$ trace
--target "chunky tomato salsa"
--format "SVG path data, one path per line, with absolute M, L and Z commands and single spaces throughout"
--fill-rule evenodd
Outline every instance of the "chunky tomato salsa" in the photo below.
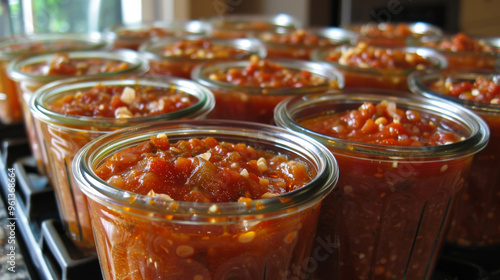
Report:
M 131 65 L 122 61 L 100 58 L 70 58 L 68 53 L 57 53 L 50 61 L 27 65 L 21 68 L 21 72 L 28 73 L 34 75 L 72 75 L 76 76 L 89 75 L 93 75 L 101 73 L 113 72 L 117 72 L 129 69 Z
M 393 37 L 407 37 L 411 36 L 416 37 L 422 36 L 424 34 L 414 32 L 407 23 L 396 23 L 398 24 L 390 23 L 385 23 L 383 24 L 366 24 L 354 27 L 353 29 L 358 32 L 362 34 L 367 36 L 392 38 Z
M 150 27 L 138 28 L 140 29 L 125 28 L 120 30 L 116 32 L 118 36 L 123 37 L 146 38 L 154 37 L 171 36 L 176 35 L 176 32 L 173 30 L 169 30 L 165 27 L 161 27 L 149 26 Z
M 175 143 L 170 143 L 168 137 L 164 134 L 158 134 L 146 142 L 135 147 L 128 148 L 115 154 L 96 170 L 97 175 L 114 186 L 140 194 L 160 194 L 179 201 L 210 202 L 246 202 L 255 199 L 270 197 L 292 191 L 305 185 L 314 177 L 314 172 L 302 161 L 290 159 L 286 156 L 256 149 L 244 144 L 235 144 L 224 142 L 219 142 L 213 138 L 183 140 Z
M 197 103 L 197 99 L 191 95 L 180 91 L 172 90 L 167 90 L 150 86 L 143 86 L 137 85 L 133 87 L 127 86 L 111 86 L 99 84 L 94 87 L 71 94 L 66 95 L 55 100 L 46 105 L 49 110 L 66 115 L 86 116 L 110 118 L 128 118 L 162 114 L 176 111 L 190 107 Z
M 333 50 L 326 55 L 325 60 L 332 62 L 336 62 L 341 65 L 350 66 L 368 69 L 374 68 L 379 69 L 394 69 L 403 70 L 422 69 L 434 66 L 434 64 L 428 59 L 415 52 L 409 51 L 402 49 L 393 48 L 375 47 L 363 42 L 361 42 L 354 46 L 347 48 L 340 48 Z
M 455 52 L 460 52 L 491 53 L 500 53 L 500 49 L 493 46 L 486 41 L 485 40 L 471 37 L 463 33 L 458 33 L 450 38 L 446 38 L 440 41 L 433 41 L 424 43 L 425 46 L 438 48 L 438 49 Z
M 265 42 L 280 44 L 291 45 L 314 46 L 316 47 L 332 45 L 333 43 L 331 39 L 321 37 L 314 33 L 303 29 L 298 29 L 288 33 L 283 34 L 277 33 L 263 33 L 260 37 L 261 40 Z
M 189 40 L 180 40 L 172 44 L 167 45 L 160 49 L 159 52 L 162 55 L 168 57 L 183 57 L 193 59 L 203 59 L 226 58 L 235 58 L 247 55 L 250 53 L 244 50 L 235 48 L 236 47 L 227 46 L 215 43 L 211 40 L 205 39 Z
M 462 81 L 454 82 L 450 79 L 442 80 L 436 82 L 431 85 L 430 84 L 430 88 L 442 94 L 448 95 L 459 98 L 459 99 L 476 101 L 494 104 L 500 104 L 500 85 L 491 79 L 482 76 L 478 76 L 474 81 Z
M 267 88 L 286 87 L 295 88 L 325 84 L 327 81 L 325 78 L 317 76 L 306 70 L 300 70 L 288 69 L 279 63 L 264 59 L 260 59 L 257 55 L 250 58 L 250 62 L 245 68 L 237 68 L 219 69 L 209 74 L 209 79 L 216 81 L 220 81 L 242 86 Z
M 304 121 L 301 125 L 317 132 L 334 137 L 361 142 L 386 145 L 411 146 L 429 146 L 440 145 L 457 142 L 463 140 L 458 136 L 450 132 L 446 132 L 439 130 L 437 124 L 431 119 L 423 118 L 419 112 L 411 109 L 405 110 L 398 108 L 394 102 L 387 102 L 385 101 L 375 105 L 368 102 L 361 105 L 358 109 L 333 115 L 329 115 Z
M 402 108 L 394 102 L 382 101 L 377 104 L 367 102 L 354 109 L 329 114 L 298 121 L 300 126 L 323 135 L 347 140 L 336 140 L 332 138 L 321 138 L 336 157 L 341 174 L 337 187 L 324 201 L 321 210 L 317 240 L 339 239 L 340 248 L 338 253 L 334 251 L 319 262 L 317 270 L 313 271 L 313 279 L 331 279 L 333 274 L 336 279 L 426 279 L 430 276 L 442 238 L 451 204 L 457 196 L 466 178 L 468 168 L 471 162 L 471 156 L 448 160 L 438 158 L 420 158 L 417 151 L 414 156 L 400 156 L 400 152 L 410 147 L 416 151 L 432 149 L 436 146 L 463 141 L 458 131 L 446 130 L 441 118 L 424 112 L 418 108 Z M 360 152 L 360 146 L 370 149 L 365 143 L 379 146 L 372 152 Z M 338 142 L 346 144 L 346 149 L 336 147 Z M 318 241 L 315 246 L 322 246 Z

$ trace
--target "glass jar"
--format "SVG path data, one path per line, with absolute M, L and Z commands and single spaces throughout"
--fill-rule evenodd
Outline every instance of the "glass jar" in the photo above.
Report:
M 15 82 L 11 80 L 7 74 L 7 68 L 9 63 L 16 58 L 25 57 L 60 51 L 91 50 L 101 49 L 106 47 L 107 43 L 104 37 L 98 33 L 92 33 L 88 34 L 44 34 L 22 35 L 17 35 L 0 40 L 0 121 L 5 124 L 9 124 L 23 121 L 23 116 L 21 106 L 16 89 Z
M 296 19 L 290 15 L 286 14 L 267 15 L 247 14 L 233 14 L 231 15 L 226 15 L 222 17 L 213 17 L 207 21 L 208 34 L 210 37 L 221 38 L 246 38 L 254 36 L 262 32 L 270 31 L 273 32 L 286 32 L 301 27 L 301 23 Z
M 247 59 L 254 54 L 260 57 L 265 57 L 266 53 L 265 49 L 259 41 L 254 39 L 239 38 L 235 39 L 220 39 L 198 36 L 190 36 L 188 37 L 168 38 L 160 40 L 151 40 L 141 45 L 139 50 L 149 61 L 151 74 L 167 76 L 174 76 L 188 79 L 191 78 L 191 71 L 197 65 L 209 62 L 218 62 L 226 60 Z M 197 52 L 189 55 L 187 54 L 178 55 L 172 54 L 168 55 L 163 51 L 167 47 L 172 47 L 180 45 L 178 44 L 194 45 L 188 49 L 190 52 L 194 50 L 196 44 L 201 44 Z
M 459 33 L 452 36 L 426 36 L 413 41 L 412 45 L 419 47 L 426 47 L 431 48 L 439 52 L 447 59 L 449 68 L 457 68 L 494 69 L 495 67 L 495 62 L 500 56 L 500 37 L 476 37 L 468 36 L 462 33 Z
M 436 98 L 445 99 L 470 109 L 480 116 L 489 126 L 490 132 L 489 145 L 476 155 L 472 164 L 471 173 L 467 181 L 462 197 L 454 212 L 452 224 L 445 240 L 450 244 L 469 249 L 485 249 L 492 247 L 500 248 L 500 176 L 500 167 L 497 163 L 500 159 L 500 149 L 497 144 L 500 140 L 500 106 L 497 98 L 490 103 L 463 99 L 464 93 L 457 97 L 447 94 L 449 86 L 454 85 L 454 90 L 459 90 L 468 93 L 477 90 L 477 95 L 486 93 L 487 95 L 494 94 L 495 90 L 491 84 L 497 82 L 496 97 L 500 94 L 498 83 L 499 74 L 493 70 L 470 70 L 448 69 L 450 70 L 418 71 L 409 76 L 409 84 L 412 91 L 427 98 Z M 469 88 L 462 84 L 466 83 L 474 85 L 479 77 L 483 78 L 490 86 L 483 83 L 483 91 L 477 86 Z
M 194 68 L 192 72 L 192 80 L 208 87 L 213 91 L 216 99 L 216 106 L 213 111 L 209 114 L 208 118 L 229 119 L 251 121 L 263 123 L 272 123 L 273 115 L 273 111 L 276 105 L 285 98 L 290 96 L 313 92 L 322 92 L 334 88 L 343 88 L 344 80 L 342 76 L 335 68 L 329 64 L 288 59 L 271 59 L 266 61 L 282 66 L 285 69 L 295 73 L 302 71 L 310 72 L 312 76 L 325 80 L 317 85 L 301 85 L 277 87 L 268 87 L 239 85 L 228 82 L 219 81 L 211 79 L 211 74 L 220 71 L 227 71 L 231 69 L 241 71 L 248 67 L 252 62 L 251 60 L 201 64 Z
M 118 129 L 155 121 L 167 122 L 172 120 L 185 119 L 202 119 L 214 106 L 214 96 L 208 89 L 188 80 L 149 76 L 110 76 L 112 77 L 99 78 L 95 77 L 68 79 L 48 84 L 39 89 L 30 101 L 29 107 L 35 123 L 35 127 L 39 127 L 41 132 L 37 136 L 39 141 L 45 144 L 44 152 L 50 166 L 45 168 L 52 170 L 52 180 L 56 195 L 59 210 L 65 230 L 78 247 L 84 251 L 90 253 L 95 252 L 95 248 L 86 199 L 73 181 L 71 169 L 71 162 L 78 150 L 93 139 Z M 75 94 L 82 94 L 98 85 L 121 88 L 129 87 L 133 89 L 150 88 L 157 89 L 153 94 L 159 98 L 172 94 L 180 92 L 187 94 L 197 100 L 192 106 L 168 113 L 135 117 L 122 118 L 118 116 L 114 118 L 97 117 L 58 113 L 50 109 L 50 104 L 54 104 L 63 97 Z M 148 107 L 148 110 L 156 109 Z
M 48 159 L 43 157 L 47 153 L 40 151 L 44 148 L 43 137 L 37 137 L 40 127 L 35 127 L 29 108 L 29 102 L 34 93 L 41 87 L 46 84 L 55 81 L 78 76 L 96 77 L 97 78 L 113 75 L 136 74 L 144 74 L 148 69 L 148 63 L 138 53 L 129 50 L 107 51 L 97 51 L 81 51 L 67 52 L 67 57 L 63 58 L 60 54 L 46 54 L 24 58 L 19 58 L 12 61 L 9 65 L 7 70 L 10 78 L 15 82 L 17 91 L 21 105 L 23 116 L 28 138 L 32 153 L 37 163 L 38 169 L 40 173 L 46 175 L 50 178 L 50 172 L 44 167 L 48 166 Z M 66 70 L 64 64 L 75 60 L 75 68 L 79 67 L 77 61 L 87 63 L 90 65 L 97 65 L 95 73 L 59 73 L 48 74 L 48 69 L 55 66 L 51 65 L 58 59 L 67 60 L 61 63 L 60 69 L 54 71 Z M 125 63 L 127 67 L 123 67 Z
M 373 88 L 393 90 L 408 91 L 407 76 L 412 72 L 419 69 L 413 68 L 400 68 L 397 64 L 393 67 L 389 68 L 382 68 L 354 65 L 349 65 L 342 63 L 337 59 L 328 58 L 332 53 L 349 54 L 353 49 L 362 48 L 364 53 L 370 50 L 390 52 L 400 52 L 404 53 L 404 60 L 406 61 L 406 54 L 410 54 L 417 55 L 423 58 L 425 62 L 431 64 L 424 67 L 435 68 L 447 68 L 447 62 L 445 57 L 433 50 L 424 48 L 406 47 L 391 48 L 387 47 L 377 47 L 362 45 L 351 46 L 349 45 L 344 45 L 331 49 L 315 49 L 311 54 L 311 59 L 314 61 L 330 63 L 341 72 L 344 77 L 346 89 L 351 88 Z
M 334 157 L 325 147 L 312 139 L 303 137 L 276 127 L 262 124 L 230 121 L 207 120 L 199 121 L 159 123 L 137 127 L 132 130 L 123 130 L 92 141 L 79 152 L 73 163 L 73 174 L 78 185 L 88 198 L 93 226 L 104 279 L 115 279 L 125 275 L 134 279 L 293 279 L 305 279 L 303 269 L 308 263 L 321 201 L 334 187 L 338 177 L 338 171 Z M 143 143 L 159 133 L 166 134 L 170 142 L 211 137 L 221 142 L 242 143 L 254 148 L 290 156 L 305 163 L 317 172 L 311 182 L 293 191 L 272 197 L 242 202 L 204 202 L 168 201 L 123 190 L 106 183 L 96 175 L 95 170 L 106 159 L 117 151 Z
M 450 209 L 460 194 L 474 154 L 486 146 L 489 133 L 487 125 L 476 115 L 464 108 L 447 101 L 424 98 L 405 92 L 379 91 L 367 89 L 308 95 L 286 99 L 276 107 L 275 121 L 277 125 L 313 138 L 324 144 L 336 157 L 339 167 L 340 177 L 336 188 L 324 201 L 317 232 L 316 245 L 340 243 L 340 251 L 331 245 L 316 255 L 318 266 L 310 270 L 312 279 L 430 279 L 449 219 Z M 449 130 L 463 137 L 462 141 L 450 144 L 431 146 L 400 146 L 365 143 L 333 137 L 314 131 L 303 126 L 303 121 L 312 121 L 321 116 L 326 118 L 334 114 L 358 109 L 366 102 L 377 104 L 383 101 L 394 102 L 398 110 L 412 110 L 429 119 L 439 127 Z
M 354 24 L 345 27 L 346 29 L 357 33 L 359 42 L 364 42 L 370 45 L 378 46 L 399 47 L 403 47 L 409 45 L 412 41 L 424 36 L 443 36 L 443 31 L 438 27 L 429 23 L 421 22 L 384 22 L 380 23 L 372 22 L 367 23 L 362 23 Z
M 325 28 L 310 28 L 293 30 L 283 33 L 264 32 L 259 34 L 257 38 L 262 41 L 266 49 L 268 58 L 292 58 L 305 60 L 309 60 L 311 51 L 316 48 L 321 47 L 334 47 L 343 44 L 353 44 L 357 41 L 355 33 L 344 29 L 333 27 L 327 27 Z
M 171 21 L 161 21 L 146 23 L 142 23 L 126 25 L 120 25 L 113 27 L 107 32 L 109 40 L 112 42 L 112 48 L 117 49 L 123 48 L 127 49 L 138 50 L 141 44 L 142 44 L 149 40 L 168 37 L 179 37 L 189 35 L 203 35 L 207 33 L 207 24 L 201 21 L 195 20 L 184 21 L 180 20 L 175 20 Z

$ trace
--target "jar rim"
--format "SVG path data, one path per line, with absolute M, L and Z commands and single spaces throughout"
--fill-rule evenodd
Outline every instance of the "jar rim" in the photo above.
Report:
M 465 107 L 477 113 L 492 114 L 496 114 L 500 113 L 500 104 L 495 104 L 477 101 L 460 99 L 460 98 L 444 94 L 429 88 L 428 83 L 432 81 L 437 81 L 441 79 L 446 80 L 448 77 L 465 81 L 473 81 L 480 76 L 492 79 L 496 77 L 500 80 L 500 74 L 494 70 L 487 69 L 467 68 L 461 68 L 459 69 L 431 69 L 416 71 L 409 75 L 408 80 L 408 86 L 411 91 L 422 96 L 433 98 L 441 98 Z
M 201 84 L 210 88 L 215 88 L 252 94 L 281 95 L 298 94 L 302 94 L 310 92 L 319 92 L 331 89 L 330 82 L 336 81 L 339 88 L 344 88 L 344 77 L 335 67 L 329 64 L 321 62 L 305 61 L 295 59 L 273 58 L 267 60 L 273 63 L 277 63 L 288 69 L 299 71 L 305 70 L 311 72 L 311 74 L 325 78 L 325 83 L 319 85 L 299 87 L 294 88 L 290 87 L 275 87 L 243 86 L 233 84 L 229 82 L 224 82 L 211 80 L 207 74 L 217 69 L 239 68 L 243 68 L 249 65 L 251 61 L 236 61 L 209 63 L 203 63 L 194 67 L 191 73 L 191 79 Z
M 161 28 L 166 30 L 179 31 L 184 31 L 191 34 L 205 34 L 207 31 L 207 23 L 203 21 L 199 20 L 169 20 L 165 21 L 152 21 L 129 24 L 122 24 L 116 25 L 107 29 L 106 33 L 113 39 L 119 38 L 120 39 L 134 39 L 143 38 L 138 36 L 130 35 L 123 35 L 119 34 L 120 31 L 127 30 L 140 30 L 146 28 Z
M 380 160 L 406 160 L 410 159 L 427 160 L 442 160 L 460 157 L 476 153 L 486 146 L 490 132 L 488 126 L 480 117 L 470 110 L 443 99 L 430 99 L 407 92 L 369 89 L 332 90 L 323 94 L 310 94 L 300 97 L 290 97 L 279 103 L 275 109 L 274 120 L 277 125 L 312 137 L 324 144 L 348 156 L 358 157 L 362 156 Z M 320 105 L 329 108 L 336 104 L 349 104 L 359 106 L 366 102 L 378 103 L 384 101 L 392 101 L 406 108 L 412 108 L 417 110 L 427 112 L 431 115 L 438 116 L 455 123 L 468 131 L 469 135 L 462 141 L 443 145 L 414 147 L 410 146 L 393 146 L 360 142 L 329 136 L 304 128 L 296 122 L 296 117 L 308 108 L 317 115 L 308 117 L 316 117 L 323 112 L 314 107 Z
M 364 23 L 358 22 L 360 23 L 354 23 L 346 26 L 345 28 L 349 30 L 353 30 L 355 33 L 354 29 L 363 27 L 364 26 L 373 26 L 384 27 L 390 25 L 402 24 L 406 24 L 412 33 L 426 35 L 426 34 L 439 35 L 443 35 L 443 30 L 439 27 L 430 23 L 417 21 L 417 22 L 392 21 L 390 22 L 376 22 L 372 22 Z M 372 38 L 401 38 L 403 39 L 409 36 L 398 36 L 386 37 L 373 35 L 359 32 L 360 35 Z
M 96 32 L 91 32 L 87 33 L 46 33 L 22 35 L 14 35 L 1 41 L 0 42 L 0 59 L 11 59 L 17 56 L 23 55 L 29 55 L 29 56 L 47 53 L 52 53 L 60 51 L 95 50 L 107 47 L 108 42 L 103 34 Z M 16 45 L 30 43 L 68 42 L 66 41 L 82 42 L 86 44 L 83 46 L 69 47 L 60 49 L 36 51 L 30 50 L 8 50 L 8 48 Z
M 170 214 L 191 216 L 195 215 L 206 217 L 223 217 L 227 215 L 242 217 L 263 214 L 271 214 L 296 207 L 300 208 L 309 206 L 321 200 L 334 188 L 338 178 L 338 168 L 335 158 L 325 147 L 315 140 L 278 127 L 264 124 L 226 120 L 196 120 L 190 121 L 157 122 L 135 127 L 133 129 L 116 131 L 99 137 L 86 144 L 76 155 L 72 165 L 73 174 L 80 188 L 89 198 L 98 199 L 102 202 L 123 206 L 146 212 L 153 212 L 161 215 Z M 290 192 L 273 197 L 253 200 L 247 203 L 236 202 L 208 203 L 181 201 L 165 201 L 158 197 L 153 197 L 138 194 L 115 187 L 101 179 L 93 172 L 94 168 L 110 155 L 118 150 L 140 143 L 159 132 L 166 134 L 171 141 L 210 136 L 216 139 L 231 139 L 245 143 L 256 143 L 255 145 L 272 146 L 296 154 L 302 159 L 306 158 L 317 170 L 317 175 L 309 184 Z M 217 213 L 213 213 L 208 209 L 215 204 L 219 207 Z M 176 203 L 176 209 L 168 208 L 172 203 Z
M 182 118 L 190 118 L 195 119 L 204 117 L 215 107 L 215 98 L 212 92 L 207 88 L 189 80 L 179 78 L 150 75 L 117 75 L 100 78 L 92 77 L 82 77 L 78 78 L 61 80 L 46 84 L 37 90 L 31 98 L 29 104 L 29 108 L 34 118 L 43 122 L 70 126 L 80 131 L 86 127 L 106 129 L 110 130 L 123 127 L 128 127 L 146 122 L 174 120 Z M 45 100 L 59 95 L 62 96 L 67 92 L 89 88 L 99 84 L 124 87 L 129 86 L 133 87 L 137 85 L 163 87 L 169 89 L 179 90 L 187 94 L 192 95 L 198 99 L 197 103 L 190 107 L 173 112 L 162 114 L 146 116 L 126 118 L 112 118 L 66 115 L 49 110 L 45 105 Z
M 500 37 L 471 36 L 469 37 L 477 40 L 481 40 L 491 45 L 497 52 L 486 52 L 464 51 L 460 51 L 444 50 L 437 47 L 431 47 L 423 45 L 427 42 L 440 42 L 445 39 L 450 39 L 454 36 L 452 35 L 445 36 L 441 35 L 427 35 L 429 36 L 424 36 L 415 40 L 409 43 L 416 47 L 423 47 L 432 49 L 438 52 L 447 56 L 464 56 L 473 54 L 474 56 L 483 57 L 498 57 L 500 60 Z
M 358 36 L 355 32 L 345 29 L 337 27 L 310 27 L 303 29 L 305 32 L 309 32 L 315 35 L 324 39 L 327 39 L 334 43 L 343 44 L 349 44 L 353 45 L 358 40 Z M 272 32 L 266 31 L 258 34 L 258 38 L 263 42 L 263 44 L 275 47 L 283 47 L 290 48 L 294 47 L 299 48 L 317 48 L 317 46 L 304 44 L 303 43 L 297 44 L 291 44 L 271 41 L 265 40 L 262 36 L 269 34 L 281 36 L 285 36 L 290 34 L 295 31 L 285 32 Z
M 220 25 L 225 22 L 245 22 L 260 21 L 269 23 L 273 25 L 277 28 L 300 28 L 302 25 L 299 20 L 291 15 L 283 13 L 270 15 L 254 14 L 237 14 L 227 15 L 209 18 L 207 21 L 208 23 L 209 29 L 213 29 L 215 26 L 217 29 L 228 30 L 235 30 L 239 31 L 241 30 L 234 27 L 228 26 L 224 27 Z
M 330 64 L 341 70 L 348 71 L 353 71 L 378 75 L 382 74 L 385 75 L 397 75 L 406 76 L 418 69 L 390 69 L 368 68 L 346 65 L 340 63 L 336 61 L 326 61 L 325 57 L 327 53 L 338 50 L 343 51 L 348 48 L 353 48 L 353 45 L 344 44 L 336 47 L 316 48 L 311 53 L 311 59 L 314 61 L 322 62 Z M 399 47 L 375 46 L 373 47 L 384 49 L 400 50 L 404 52 L 415 53 L 423 57 L 427 60 L 433 63 L 432 68 L 443 69 L 447 68 L 448 64 L 447 59 L 439 52 L 430 48 L 406 46 L 407 47 Z
M 112 72 L 105 72 L 89 75 L 84 75 L 81 77 L 103 77 L 116 75 L 137 74 L 137 75 L 146 73 L 149 69 L 149 64 L 140 54 L 132 50 L 122 49 L 108 51 L 104 50 L 86 51 L 75 51 L 67 52 L 69 59 L 92 59 L 96 58 L 101 59 L 118 61 L 127 63 L 131 65 L 129 68 Z M 21 70 L 23 67 L 35 64 L 51 61 L 59 53 L 51 53 L 24 58 L 26 57 L 19 57 L 9 63 L 7 71 L 9 75 L 13 80 L 20 81 L 24 81 L 28 80 L 46 83 L 54 81 L 73 77 L 73 75 L 47 75 L 27 73 Z
M 251 38 L 215 38 L 203 35 L 190 35 L 186 36 L 151 39 L 140 45 L 139 50 L 146 58 L 159 61 L 164 60 L 178 61 L 187 60 L 200 63 L 220 60 L 218 58 L 210 59 L 196 59 L 185 57 L 166 56 L 160 53 L 158 49 L 182 40 L 200 40 L 207 39 L 217 45 L 227 46 L 246 51 L 250 53 L 238 58 L 242 59 L 248 58 L 252 55 L 257 55 L 262 58 L 266 57 L 267 53 L 265 47 L 259 40 Z M 225 60 L 233 60 L 236 58 L 225 58 Z

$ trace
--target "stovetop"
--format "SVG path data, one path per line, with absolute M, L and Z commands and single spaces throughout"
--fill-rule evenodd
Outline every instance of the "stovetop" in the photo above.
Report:
M 16 258 L 16 268 L 25 268 L 32 279 L 98 279 L 102 278 L 97 256 L 87 257 L 65 236 L 59 216 L 54 192 L 46 177 L 37 173 L 36 163 L 31 155 L 24 131 L 24 124 L 17 124 L 8 126 L 0 125 L 1 160 L 0 167 L 1 194 L 4 206 L 0 204 L 0 214 L 7 217 L 8 196 L 9 192 L 8 185 L 9 173 L 14 172 L 16 205 L 15 203 L 16 243 L 21 248 Z M 500 252 L 497 248 L 488 252 L 465 251 L 445 246 L 440 254 L 436 269 L 431 280 L 500 280 Z M 4 257 L 8 252 L 1 252 Z

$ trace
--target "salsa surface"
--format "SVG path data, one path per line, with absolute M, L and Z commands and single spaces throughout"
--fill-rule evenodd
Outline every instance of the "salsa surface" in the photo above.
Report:
M 144 86 L 136 85 L 134 88 L 130 87 L 98 84 L 94 87 L 71 94 L 66 95 L 50 102 L 46 105 L 49 110 L 66 115 L 86 116 L 110 118 L 124 118 L 137 117 L 169 113 L 190 107 L 197 103 L 197 99 L 189 94 L 171 89 L 157 88 L 150 86 Z
M 378 47 L 372 46 L 364 42 L 360 42 L 355 46 L 344 49 L 340 48 L 330 52 L 325 56 L 326 61 L 337 62 L 342 65 L 351 66 L 368 69 L 372 68 L 381 69 L 394 69 L 403 70 L 422 69 L 432 67 L 433 63 L 428 59 L 414 52 L 406 51 L 403 49 Z
M 333 45 L 336 43 L 331 40 L 327 38 L 321 37 L 314 33 L 303 29 L 298 29 L 288 33 L 283 34 L 275 33 L 263 33 L 260 37 L 261 40 L 265 42 L 280 44 L 292 45 L 313 46 L 317 47 L 324 46 Z
M 469 100 L 488 103 L 495 104 L 500 104 L 500 86 L 491 79 L 485 77 L 479 76 L 473 81 L 464 81 L 454 82 L 447 79 L 438 81 L 430 85 L 430 88 L 442 94 L 449 95 L 461 99 L 465 100 Z
M 390 151 L 388 156 L 340 149 L 331 144 L 326 145 L 336 157 L 341 174 L 336 188 L 322 203 L 317 236 L 317 240 L 326 239 L 332 236 L 338 237 L 341 245 L 338 255 L 332 254 L 318 265 L 318 269 L 313 272 L 313 279 L 330 280 L 333 274 L 337 279 L 401 279 L 416 280 L 429 278 L 437 256 L 436 249 L 440 246 L 450 211 L 450 206 L 458 196 L 467 177 L 472 155 L 449 160 L 443 160 L 438 158 L 404 157 L 394 157 Z M 364 103 L 357 109 L 330 114 L 326 116 L 314 117 L 298 122 L 302 127 L 329 136 L 382 146 L 393 145 L 386 150 L 403 150 L 409 146 L 434 146 L 457 142 L 463 139 L 451 131 L 442 131 L 438 127 L 450 127 L 440 123 L 440 116 L 429 116 L 418 109 L 412 110 L 398 108 L 395 103 L 383 101 L 378 104 Z M 335 139 L 324 138 L 324 143 L 334 143 Z M 322 245 L 317 241 L 314 247 Z
M 246 202 L 256 199 L 270 197 L 292 191 L 310 182 L 315 175 L 315 171 L 311 169 L 302 161 L 290 159 L 286 156 L 256 149 L 244 144 L 235 144 L 224 142 L 219 142 L 213 138 L 182 140 L 171 144 L 165 134 L 160 134 L 137 146 L 125 149 L 113 155 L 95 171 L 98 176 L 109 183 L 119 188 L 145 195 L 163 194 L 176 201 L 211 202 Z
M 129 69 L 131 65 L 123 61 L 101 58 L 70 58 L 67 53 L 58 53 L 49 61 L 27 65 L 21 68 L 22 72 L 34 75 L 48 76 L 53 75 L 72 75 L 76 76 L 89 75 L 93 75 L 101 73 L 120 72 Z
M 258 56 L 252 56 L 248 65 L 242 68 L 237 68 L 219 69 L 207 74 L 211 80 L 229 83 L 237 85 L 253 87 L 270 88 L 284 87 L 297 88 L 309 86 L 315 86 L 323 84 L 327 82 L 326 79 L 315 75 L 307 70 L 300 70 L 288 69 L 279 63 L 257 57 Z
M 385 101 L 375 105 L 371 103 L 367 102 L 362 105 L 356 110 L 324 116 L 303 121 L 299 124 L 309 129 L 325 135 L 360 142 L 385 145 L 410 146 L 430 146 L 441 145 L 461 141 L 460 137 L 453 133 L 440 131 L 435 123 L 430 119 L 422 118 L 419 112 L 412 110 L 404 110 L 397 108 L 395 102 L 387 102 Z
M 249 54 L 249 52 L 241 49 L 238 49 L 234 47 L 217 44 L 210 40 L 206 39 L 189 40 L 180 40 L 172 44 L 167 45 L 159 50 L 161 55 L 168 57 L 183 57 L 193 59 L 203 59 L 224 58 L 228 58 L 244 56 Z
M 377 24 L 366 24 L 355 27 L 354 30 L 366 36 L 377 37 L 384 37 L 388 38 L 399 37 L 418 37 L 423 35 L 423 34 L 412 31 L 409 25 L 405 23 L 396 23 L 398 24 L 390 23 L 384 23 L 383 25 Z
M 467 51 L 465 52 L 484 53 L 500 53 L 500 49 L 496 48 L 487 42 L 483 40 L 471 37 L 463 33 L 458 33 L 451 37 L 452 38 L 447 38 L 440 41 L 430 42 L 423 43 L 425 46 L 437 48 L 441 50 L 456 52 Z

